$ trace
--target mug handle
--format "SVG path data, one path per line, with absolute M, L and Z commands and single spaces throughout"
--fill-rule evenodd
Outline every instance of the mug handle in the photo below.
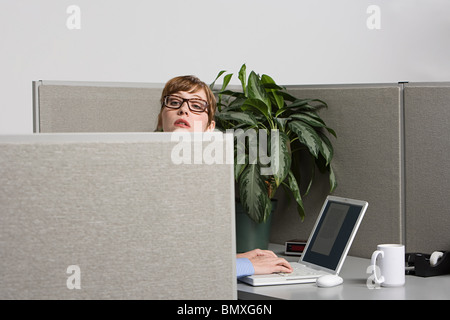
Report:
M 373 271 L 375 283 L 380 284 L 384 282 L 385 281 L 384 277 L 380 274 L 380 278 L 377 277 L 377 271 L 376 260 L 379 254 L 383 259 L 384 255 L 384 252 L 380 250 L 377 250 L 373 252 L 371 259 L 371 264 L 373 268 Z M 379 266 L 378 269 L 379 271 Z

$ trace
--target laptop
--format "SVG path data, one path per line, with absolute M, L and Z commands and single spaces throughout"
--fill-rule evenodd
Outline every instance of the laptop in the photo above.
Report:
M 344 198 L 333 196 L 328 196 L 323 205 L 306 245 L 302 255 L 298 263 L 291 263 L 291 267 L 295 270 L 291 273 L 275 273 L 267 275 L 255 275 L 244 277 L 238 280 L 254 286 L 277 285 L 307 283 L 314 283 L 318 277 L 329 274 L 338 275 L 345 260 L 354 238 L 368 206 L 368 202 L 364 201 Z

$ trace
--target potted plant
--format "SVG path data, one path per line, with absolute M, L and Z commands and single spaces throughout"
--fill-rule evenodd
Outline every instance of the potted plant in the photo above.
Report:
M 237 219 L 238 251 L 246 251 L 252 249 L 253 243 L 248 246 L 238 244 L 241 232 L 245 236 L 264 226 L 266 239 L 255 245 L 260 247 L 268 244 L 271 214 L 274 204 L 273 198 L 279 186 L 284 186 L 296 201 L 298 213 L 303 222 L 305 212 L 302 199 L 309 191 L 315 175 L 313 171 L 309 181 L 303 181 L 299 169 L 304 161 L 313 161 L 312 170 L 318 169 L 329 174 L 330 192 L 334 190 L 337 184 L 331 164 L 333 156 L 333 146 L 327 134 L 337 137 L 335 131 L 327 126 L 317 111 L 328 106 L 324 101 L 317 99 L 299 99 L 289 94 L 285 88 L 277 85 L 271 77 L 264 74 L 260 76 L 252 70 L 247 78 L 245 63 L 240 69 L 238 75 L 241 86 L 236 90 L 229 89 L 229 84 L 233 74 L 224 75 L 227 71 L 221 71 L 211 85 L 213 90 L 216 81 L 224 74 L 221 90 L 215 91 L 217 97 L 216 128 L 222 131 L 233 131 L 235 138 L 235 178 L 240 205 L 253 225 L 253 231 L 240 231 L 240 223 Z M 299 186 L 305 184 L 305 194 L 301 194 Z

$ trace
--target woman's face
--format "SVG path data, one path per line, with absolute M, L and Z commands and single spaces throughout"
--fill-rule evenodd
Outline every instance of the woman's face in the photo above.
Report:
M 162 118 L 162 128 L 164 132 L 176 132 L 212 131 L 215 127 L 215 123 L 213 120 L 208 127 L 208 115 L 207 111 L 199 113 L 190 111 L 187 102 L 183 102 L 179 109 L 173 109 L 166 107 L 164 107 L 161 114 Z M 180 91 L 173 94 L 175 96 L 185 99 L 199 99 L 207 101 L 207 96 L 203 89 L 196 92 L 191 92 Z

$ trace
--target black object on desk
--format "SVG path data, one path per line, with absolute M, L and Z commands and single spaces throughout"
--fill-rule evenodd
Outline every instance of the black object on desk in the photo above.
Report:
M 301 240 L 293 239 L 295 240 L 286 241 L 285 244 L 285 255 L 301 256 L 306 245 L 307 241 L 305 240 Z
M 430 266 L 430 254 L 416 253 L 407 253 L 405 256 L 406 267 L 407 269 L 406 273 L 410 275 L 414 275 L 422 277 L 426 277 L 437 276 L 446 274 L 450 274 L 450 251 L 441 251 L 443 255 L 436 264 L 435 266 Z

